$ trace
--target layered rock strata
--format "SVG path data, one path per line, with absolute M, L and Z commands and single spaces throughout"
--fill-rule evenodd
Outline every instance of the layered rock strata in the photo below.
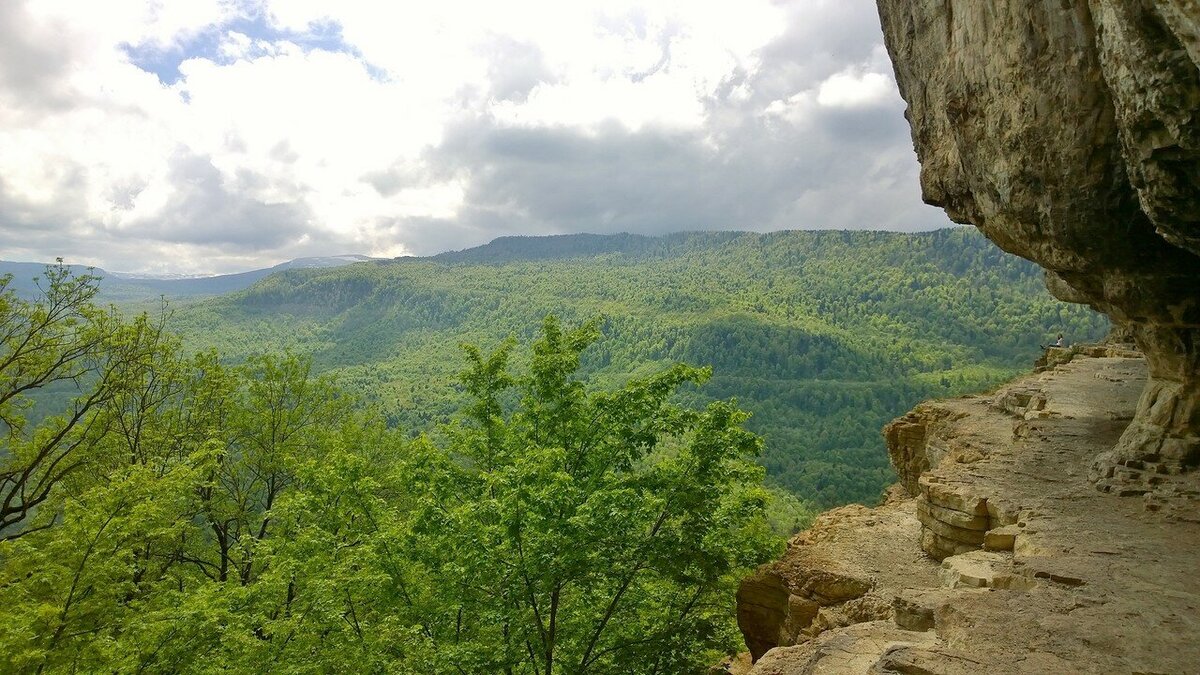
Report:
M 830 629 L 872 620 L 891 618 L 893 597 L 907 584 L 937 586 L 938 564 L 925 556 L 914 546 L 907 546 L 901 554 L 894 545 L 920 528 L 913 500 L 898 498 L 874 510 L 854 504 L 822 514 L 809 529 L 793 538 L 784 559 L 760 569 L 741 583 L 738 594 L 738 622 L 752 657 L 757 660 L 774 647 L 804 642 Z
M 943 207 L 953 220 L 976 225 L 1002 248 L 1044 266 L 1050 291 L 1064 300 L 1089 303 L 1128 329 L 1147 356 L 1150 375 L 1133 420 L 1118 443 L 1095 462 L 1091 476 L 1107 488 L 1200 464 L 1200 3 L 1195 0 L 878 0 L 881 20 L 921 167 L 924 200 Z
M 1200 661 L 1200 590 L 1193 581 L 1200 566 L 1200 472 L 1153 475 L 1149 484 L 1125 486 L 1141 496 L 1136 500 L 1094 490 L 1086 477 L 1094 454 L 1112 445 L 1132 420 L 1147 371 L 1146 361 L 1118 349 L 1078 349 L 1068 361 L 1015 381 L 993 394 L 923 404 L 887 427 L 888 449 L 901 480 L 885 504 L 873 509 L 853 505 L 825 513 L 811 529 L 794 537 L 784 557 L 745 580 L 738 593 L 738 619 L 760 675 L 815 673 L 949 673 L 1188 672 Z

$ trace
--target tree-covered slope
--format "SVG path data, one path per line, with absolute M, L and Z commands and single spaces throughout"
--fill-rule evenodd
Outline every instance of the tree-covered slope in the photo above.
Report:
M 226 367 L 212 350 L 188 356 L 155 316 L 130 316 L 96 305 L 98 279 L 58 266 L 44 270 L 42 293 L 24 301 L 0 275 L 0 673 L 392 673 L 403 675 L 564 672 L 615 675 L 707 672 L 709 665 L 741 648 L 733 604 L 739 579 L 783 549 L 783 538 L 771 528 L 772 499 L 762 485 L 765 472 L 753 463 L 763 440 L 742 426 L 748 415 L 724 400 L 696 408 L 680 405 L 675 393 L 682 385 L 703 386 L 710 370 L 678 364 L 608 389 L 579 374 L 581 353 L 601 337 L 598 319 L 568 327 L 547 316 L 520 370 L 511 369 L 512 342 L 493 350 L 465 349 L 460 383 L 469 398 L 440 436 L 408 439 L 326 376 L 315 376 L 307 356 L 263 355 Z M 51 385 L 70 394 L 51 413 L 32 420 L 30 405 Z
M 409 258 L 315 270 L 289 270 L 269 277 L 242 292 L 179 309 L 173 322 L 193 346 L 213 345 L 235 358 L 286 348 L 312 354 L 316 365 L 379 403 L 391 421 L 414 433 L 428 430 L 458 406 L 462 395 L 450 384 L 460 365 L 459 343 L 494 345 L 510 335 L 528 340 L 549 312 L 571 323 L 603 314 L 606 338 L 584 354 L 584 367 L 597 383 L 610 383 L 678 361 L 714 367 L 704 397 L 735 397 L 754 415 L 748 426 L 767 438 L 762 460 L 772 482 L 820 505 L 873 500 L 892 477 L 878 432 L 883 423 L 925 398 L 986 388 L 1027 367 L 1050 336 L 1062 331 L 1070 342 L 1101 337 L 1107 321 L 1086 308 L 1058 303 L 1046 293 L 1037 267 L 1001 252 L 971 228 L 916 234 L 868 232 L 685 233 L 663 237 L 577 235 L 502 239 L 483 247 L 426 258 Z
M 242 290 L 262 279 L 283 270 L 334 267 L 372 259 L 362 255 L 339 255 L 294 259 L 271 267 L 238 273 L 204 277 L 156 278 L 109 272 L 103 269 L 81 265 L 63 265 L 75 275 L 88 275 L 96 277 L 98 291 L 97 300 L 125 304 L 159 300 L 165 297 L 169 302 L 218 295 Z M 12 275 L 7 287 L 22 299 L 37 298 L 45 289 L 44 273 L 46 265 L 42 263 L 0 261 L 0 276 Z

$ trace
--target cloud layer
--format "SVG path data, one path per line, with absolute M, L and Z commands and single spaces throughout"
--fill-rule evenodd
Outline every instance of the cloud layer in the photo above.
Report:
M 374 255 L 422 254 L 480 244 L 500 234 L 627 231 L 655 233 L 689 229 L 876 228 L 908 230 L 944 226 L 944 215 L 920 203 L 915 160 L 871 0 L 748 0 L 743 3 L 478 1 L 415 3 L 297 0 L 190 0 L 186 3 L 110 0 L 104 3 L 33 0 L 0 3 L 0 258 L 44 261 L 56 256 L 117 270 L 219 272 L 262 266 L 302 255 L 356 252 Z

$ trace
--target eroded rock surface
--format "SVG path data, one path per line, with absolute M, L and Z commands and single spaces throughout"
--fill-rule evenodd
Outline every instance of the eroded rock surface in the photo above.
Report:
M 885 39 L 903 96 L 919 160 L 924 200 L 943 207 L 955 221 L 974 224 L 1002 248 L 1044 266 L 1050 291 L 1064 300 L 1091 304 L 1127 328 L 1147 355 L 1150 376 L 1133 420 L 1118 443 L 1095 463 L 1091 477 L 1107 485 L 1152 477 L 1158 468 L 1176 472 L 1200 464 L 1200 3 L 1196 0 L 878 0 Z
M 809 530 L 794 537 L 783 559 L 764 567 L 743 583 L 739 596 L 739 623 L 756 660 L 754 674 L 849 673 L 958 673 L 1193 672 L 1200 659 L 1200 589 L 1194 581 L 1200 566 L 1200 472 L 1155 474 L 1145 483 L 1123 487 L 1131 493 L 1097 492 L 1086 478 L 1093 456 L 1116 441 L 1133 416 L 1147 372 L 1146 361 L 1118 350 L 1079 349 L 1069 361 L 1020 379 L 991 394 L 923 404 L 888 427 L 889 450 L 901 479 L 885 505 L 872 509 L 852 505 L 823 514 Z
M 757 659 L 774 646 L 799 644 L 831 628 L 871 620 L 893 618 L 893 596 L 908 583 L 937 586 L 938 564 L 913 546 L 898 547 L 920 527 L 914 501 L 899 496 L 875 510 L 854 504 L 821 514 L 810 529 L 795 536 L 789 543 L 788 553 L 781 561 L 765 566 L 742 582 L 738 592 L 738 621 L 753 659 Z

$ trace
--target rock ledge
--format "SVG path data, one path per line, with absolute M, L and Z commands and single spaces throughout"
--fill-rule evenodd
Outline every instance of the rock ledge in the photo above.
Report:
M 992 395 L 925 403 L 887 427 L 885 434 L 900 481 L 880 507 L 845 506 L 822 515 L 809 530 L 793 538 L 784 557 L 744 580 L 738 594 L 738 619 L 759 675 L 815 673 L 976 673 L 982 668 L 1001 673 L 1080 672 L 1189 672 L 1200 662 L 1200 590 L 1194 584 L 1200 565 L 1200 474 L 1153 472 L 1122 488 L 1098 493 L 1087 480 L 1094 458 L 1111 448 L 1133 417 L 1147 374 L 1145 361 L 1126 352 L 1093 350 L 1039 373 L 1020 378 Z

